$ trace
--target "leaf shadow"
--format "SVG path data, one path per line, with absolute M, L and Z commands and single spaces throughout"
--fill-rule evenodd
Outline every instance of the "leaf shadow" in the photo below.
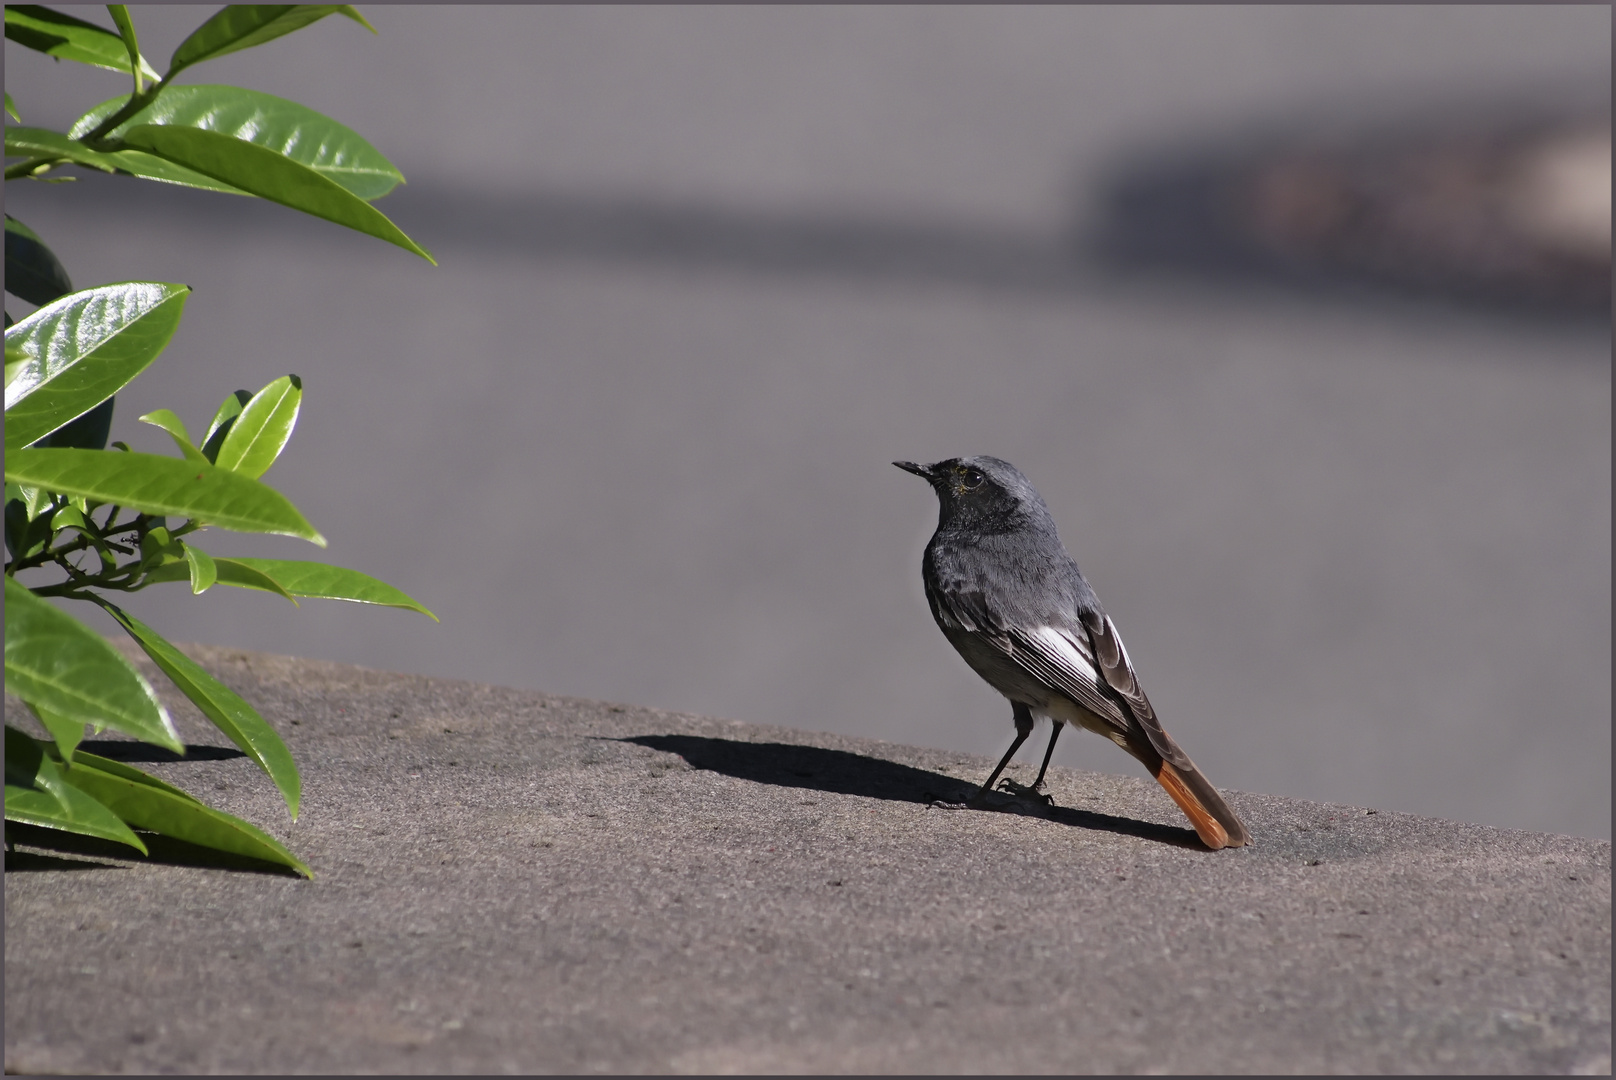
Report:
M 8 849 L 5 853 L 4 868 L 6 873 L 20 873 L 50 871 L 116 870 L 125 868 L 117 864 L 79 859 L 64 858 L 39 852 Z
M 694 768 L 759 783 L 896 801 L 930 804 L 936 801 L 961 802 L 973 794 L 978 785 L 947 775 L 847 751 L 780 743 L 758 743 L 689 735 L 665 734 L 634 736 L 616 740 L 678 755 Z M 1069 807 L 1043 805 L 1034 801 L 995 794 L 984 812 L 1004 812 L 1031 816 L 1078 828 L 1109 832 L 1195 850 L 1206 850 L 1193 830 Z
M 165 748 L 137 741 L 118 739 L 87 739 L 78 744 L 78 749 L 109 759 L 125 763 L 170 763 L 225 760 L 247 757 L 245 753 L 233 747 L 222 747 L 194 744 L 186 744 L 186 752 L 183 756 Z
M 62 870 L 122 868 L 119 864 L 142 863 L 224 870 L 301 878 L 297 872 L 280 864 L 225 852 L 158 834 L 135 830 L 150 853 L 145 856 L 127 845 L 73 833 L 15 822 L 6 822 L 8 842 L 51 851 L 57 855 L 8 851 L 6 865 L 9 870 L 16 855 L 30 855 L 39 862 L 19 868 L 29 870 Z M 83 859 L 112 859 L 117 863 L 85 863 Z M 61 855 L 82 857 L 78 859 L 59 858 Z

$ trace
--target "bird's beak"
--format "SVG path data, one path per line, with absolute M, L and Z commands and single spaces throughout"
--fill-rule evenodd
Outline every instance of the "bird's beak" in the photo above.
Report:
M 897 467 L 921 477 L 931 482 L 935 479 L 934 475 L 930 467 L 907 461 L 896 461 L 892 463 Z

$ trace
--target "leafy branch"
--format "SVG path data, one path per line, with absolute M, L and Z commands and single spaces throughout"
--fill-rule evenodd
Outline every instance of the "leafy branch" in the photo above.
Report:
M 275 783 L 295 821 L 302 794 L 298 769 L 277 731 L 246 702 L 109 596 L 182 580 L 198 595 L 219 584 L 276 593 L 291 601 L 314 596 L 433 613 L 398 589 L 354 570 L 319 562 L 213 556 L 195 542 L 209 528 L 300 537 L 322 547 L 326 541 L 287 499 L 261 480 L 288 444 L 301 408 L 303 384 L 297 375 L 281 375 L 255 394 L 241 389 L 226 397 L 197 444 L 180 418 L 164 408 L 138 418 L 168 433 L 178 456 L 138 453 L 108 439 L 115 395 L 160 355 L 178 327 L 190 289 L 174 282 L 122 282 L 76 291 L 56 256 L 28 226 L 6 215 L 6 290 L 37 309 L 5 330 L 5 565 L 6 689 L 24 702 L 49 739 L 6 725 L 6 820 L 118 841 L 145 853 L 141 832 L 155 832 L 309 873 L 309 868 L 274 838 L 154 777 L 79 749 L 86 727 L 115 730 L 183 754 L 185 748 L 150 683 L 109 643 L 47 598 L 93 603 L 121 626 L 174 685 Z M 132 91 L 87 111 L 64 133 L 12 123 L 5 132 L 6 180 L 42 178 L 70 166 L 272 201 L 378 237 L 432 261 L 429 254 L 369 204 L 404 180 L 390 162 L 349 128 L 293 102 L 234 86 L 175 86 L 175 76 L 199 63 L 273 40 L 336 13 L 373 29 L 350 5 L 242 5 L 223 8 L 184 39 L 160 77 L 144 57 L 128 7 L 108 5 L 117 33 L 44 6 L 6 7 L 6 37 L 48 55 L 128 73 Z M 8 90 L 5 111 L 19 117 Z

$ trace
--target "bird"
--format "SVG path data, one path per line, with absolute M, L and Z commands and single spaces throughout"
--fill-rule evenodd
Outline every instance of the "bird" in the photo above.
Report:
M 1213 850 L 1247 845 L 1252 839 L 1244 824 L 1164 728 L 1145 694 L 1115 625 L 1062 543 L 1047 505 L 1024 475 L 1010 463 L 991 456 L 971 456 L 923 464 L 899 460 L 893 464 L 928 481 L 939 501 L 939 523 L 925 550 L 922 563 L 925 594 L 937 626 L 971 668 L 1011 703 L 1016 739 L 968 805 L 983 806 L 996 781 L 1042 716 L 1052 721 L 1052 731 L 1037 778 L 1029 788 L 1007 779 L 997 790 L 1050 800 L 1041 794 L 1054 745 L 1068 722 L 1105 736 L 1139 760 L 1185 813 L 1204 845 Z

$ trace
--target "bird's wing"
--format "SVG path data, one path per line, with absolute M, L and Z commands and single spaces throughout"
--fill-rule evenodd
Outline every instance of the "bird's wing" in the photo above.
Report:
M 1108 615 L 1098 611 L 1083 620 L 1092 646 L 1092 655 L 1107 685 L 1127 703 L 1129 710 L 1142 727 L 1154 749 L 1166 760 L 1181 768 L 1194 768 L 1187 756 L 1163 729 L 1141 687 L 1116 627 Z
M 1125 734 L 1130 726 L 1128 718 L 1118 704 L 1102 691 L 1092 651 L 1084 635 L 1050 626 L 1010 627 L 1005 632 L 1009 657 L 1022 669 L 1081 705 Z
M 1192 761 L 1164 730 L 1138 680 L 1114 622 L 1097 607 L 1070 627 L 1013 625 L 997 617 L 981 593 L 965 590 L 938 590 L 932 593 L 933 610 L 940 624 L 963 630 L 994 646 L 1022 671 L 1059 691 L 1126 735 L 1136 722 L 1160 757 L 1182 769 L 1194 769 Z
M 994 647 L 1017 668 L 1046 686 L 1052 687 L 1124 733 L 1131 727 L 1121 706 L 1103 692 L 1091 644 L 1080 626 L 1076 631 L 1047 626 L 1025 627 L 1012 624 L 995 613 L 981 592 L 962 589 L 928 589 L 928 597 L 940 627 L 965 632 Z

